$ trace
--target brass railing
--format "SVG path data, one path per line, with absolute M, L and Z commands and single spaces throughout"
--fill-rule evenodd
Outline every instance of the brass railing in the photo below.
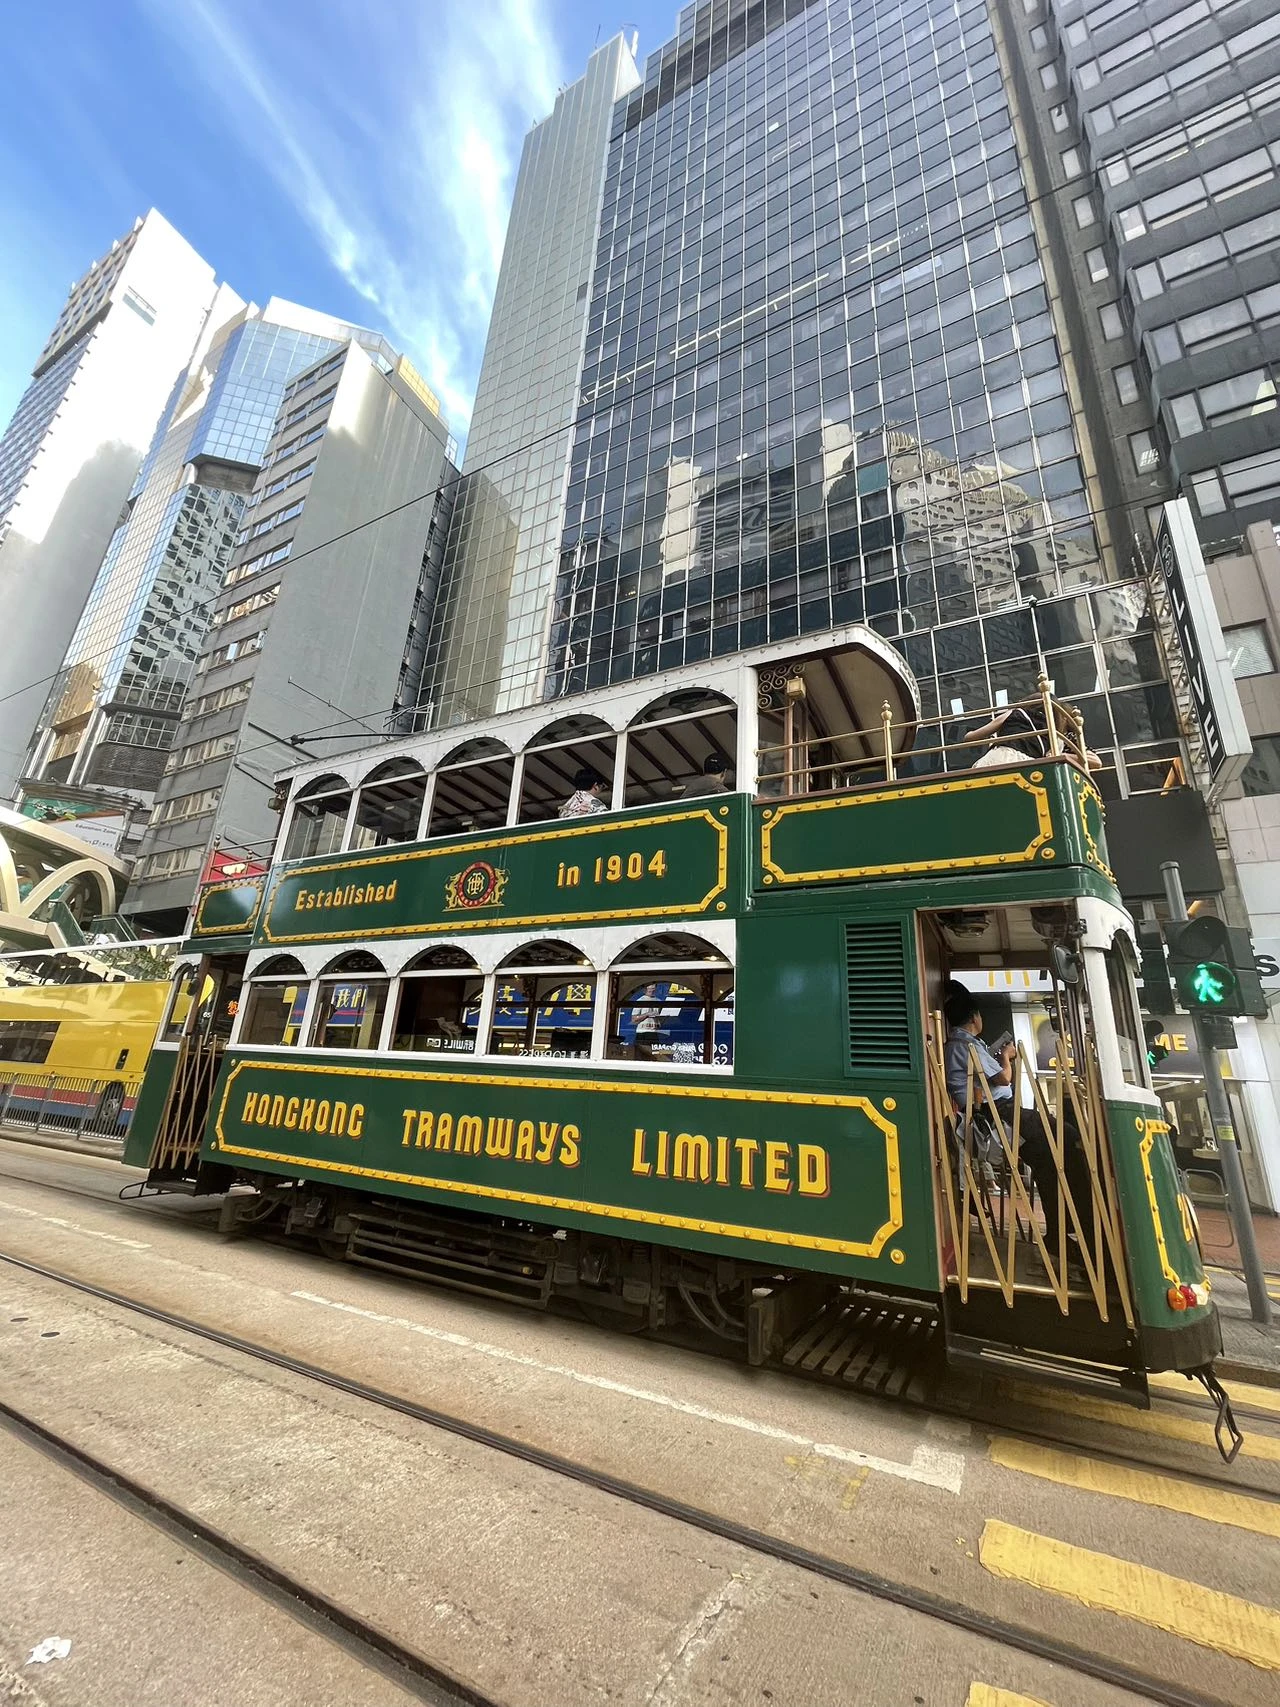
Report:
M 998 1104 L 973 1047 L 969 1047 L 964 1100 L 961 1104 L 948 1087 L 942 1017 L 935 1014 L 927 1055 L 936 1186 L 940 1209 L 945 1277 L 965 1302 L 975 1287 L 997 1288 L 1010 1308 L 1027 1293 L 1051 1294 L 1063 1315 L 1090 1307 L 1104 1323 L 1118 1312 L 1129 1326 L 1135 1321 L 1126 1267 L 1122 1222 L 1093 1052 L 1060 1045 L 1054 1069 L 1038 1074 L 1019 1046 L 1011 1062 L 1010 1097 Z
M 787 796 L 895 779 L 909 763 L 913 775 L 967 769 L 980 757 L 984 747 L 971 737 L 948 741 L 945 734 L 960 721 L 986 723 L 1016 708 L 1029 712 L 1047 757 L 1066 757 L 1087 770 L 1099 770 L 1100 762 L 1087 746 L 1081 714 L 1072 706 L 1053 697 L 1048 680 L 1041 677 L 1036 696 L 1014 703 L 907 723 L 894 720 L 888 700 L 877 725 L 825 731 L 808 724 L 801 693 L 785 712 L 786 730 L 783 741 L 762 744 L 756 751 L 760 792 Z M 817 756 L 823 747 L 845 750 L 830 760 Z M 990 745 L 1000 745 L 999 734 L 990 738 Z
M 55 1133 L 76 1138 L 94 1137 L 123 1140 L 128 1130 L 142 1076 L 128 1073 L 72 1074 L 38 1066 L 0 1064 L 0 1130 Z

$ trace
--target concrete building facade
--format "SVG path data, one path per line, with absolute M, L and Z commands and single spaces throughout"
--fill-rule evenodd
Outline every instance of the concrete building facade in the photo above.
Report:
M 163 773 L 165 761 L 285 389 L 295 376 L 354 337 L 376 340 L 378 336 L 274 297 L 263 310 L 245 303 L 223 285 L 192 360 L 176 386 L 95 581 L 32 742 L 22 788 L 27 802 L 49 796 L 80 806 L 114 788 L 148 802 Z
M 395 727 L 418 689 L 411 667 L 415 631 L 439 576 L 453 483 L 452 444 L 437 401 L 404 357 L 368 333 L 310 365 L 286 387 L 215 605 L 137 859 L 125 911 L 153 930 L 179 929 L 214 848 L 232 848 L 249 860 L 268 849 L 276 826 L 271 777 L 293 754 L 378 740 Z
M 0 443 L 0 623 L 6 640 L 0 655 L 0 799 L 11 798 L 30 738 L 177 375 L 185 368 L 216 299 L 215 270 L 153 209 L 78 280 L 36 363 L 32 378 Z

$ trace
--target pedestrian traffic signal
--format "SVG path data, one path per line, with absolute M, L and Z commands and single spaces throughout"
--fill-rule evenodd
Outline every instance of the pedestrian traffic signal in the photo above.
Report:
M 1176 1012 L 1177 1004 L 1165 957 L 1165 946 L 1161 925 L 1157 922 L 1139 922 L 1137 926 L 1137 942 L 1140 958 L 1140 976 L 1142 987 L 1142 1005 L 1147 1013 L 1155 1015 L 1172 1015 Z
M 1229 1016 L 1266 1014 L 1266 1004 L 1256 970 L 1249 932 L 1233 929 L 1215 916 L 1205 915 L 1196 919 L 1166 923 L 1165 928 L 1169 970 L 1182 1005 L 1192 1012 Z
M 1164 1026 L 1160 1020 L 1144 1022 L 1144 1035 L 1148 1065 L 1153 1069 L 1166 1059 L 1170 1051 L 1165 1037 Z

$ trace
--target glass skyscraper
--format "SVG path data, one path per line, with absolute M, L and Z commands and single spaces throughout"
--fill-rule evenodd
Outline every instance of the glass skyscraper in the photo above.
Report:
M 24 794 L 38 793 L 38 782 L 150 792 L 159 780 L 251 491 L 265 456 L 281 399 L 290 380 L 358 330 L 275 298 L 261 311 L 222 286 L 191 364 L 178 381 L 102 563 L 34 738 Z
M 549 641 L 546 692 L 552 696 L 863 620 L 900 646 L 921 679 L 929 715 L 1031 692 L 1044 657 L 1059 691 L 1078 699 L 1099 752 L 1141 742 L 1146 763 L 1177 751 L 1177 728 L 1140 588 L 1128 583 L 1128 531 L 1105 513 L 1088 471 L 1100 454 L 1072 397 L 991 20 L 983 0 L 713 1 L 681 12 L 677 38 L 648 59 L 643 85 L 614 109 Z

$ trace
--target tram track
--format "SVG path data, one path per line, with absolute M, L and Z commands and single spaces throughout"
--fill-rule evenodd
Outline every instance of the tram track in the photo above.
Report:
M 294 1376 L 493 1451 L 815 1577 L 1077 1673 L 1165 1707 L 1233 1707 L 1223 1698 L 1187 1688 L 1022 1624 L 986 1613 L 907 1582 L 895 1580 L 451 1413 L 422 1404 L 144 1302 L 0 1251 L 1 1263 Z M 340 1639 L 366 1649 L 381 1666 L 412 1680 L 425 1701 L 502 1707 L 395 1640 L 195 1516 L 182 1510 L 10 1403 L 0 1399 L 0 1416 L 11 1428 L 41 1442 L 47 1450 L 160 1521 L 192 1536 L 247 1580 L 298 1608 Z M 1277 1502 L 1279 1493 L 1177 1466 L 1177 1475 L 1206 1485 Z M 999 1432 L 1006 1437 L 1063 1446 L 1079 1445 L 1045 1433 L 1000 1425 Z M 1151 1461 L 1103 1448 L 1089 1449 L 1091 1456 L 1124 1466 L 1151 1470 Z M 947 1414 L 984 1426 L 978 1419 L 956 1411 Z

